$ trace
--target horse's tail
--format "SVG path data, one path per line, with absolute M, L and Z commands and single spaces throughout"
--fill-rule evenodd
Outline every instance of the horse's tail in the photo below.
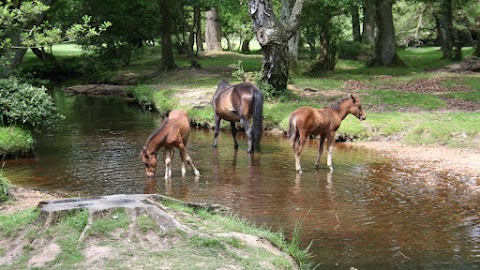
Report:
M 289 139 L 293 142 L 295 139 L 297 132 L 296 122 L 296 118 L 295 115 L 292 114 L 289 118 L 289 124 L 288 135 Z
M 262 136 L 263 128 L 263 96 L 261 92 L 257 89 L 256 88 L 253 92 L 253 98 L 252 102 L 253 106 L 253 112 L 252 135 L 252 139 L 254 148 L 258 151 L 260 151 L 260 141 Z

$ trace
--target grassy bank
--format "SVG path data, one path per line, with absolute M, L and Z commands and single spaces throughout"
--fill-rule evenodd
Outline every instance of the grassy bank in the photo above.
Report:
M 268 98 L 264 105 L 265 129 L 287 129 L 289 113 L 299 106 L 325 107 L 353 92 L 359 93 L 368 121 L 360 122 L 351 116 L 347 117 L 338 132 L 338 136 L 359 140 L 398 140 L 407 144 L 441 145 L 453 147 L 480 147 L 480 112 L 480 75 L 475 73 L 456 73 L 445 71 L 444 67 L 453 62 L 441 59 L 441 51 L 437 48 L 423 48 L 414 50 L 400 50 L 399 54 L 408 66 L 401 68 L 367 68 L 360 61 L 340 60 L 335 71 L 321 74 L 307 74 L 298 72 L 291 77 L 289 90 L 286 95 L 275 98 Z M 198 60 L 204 69 L 194 71 L 187 69 L 188 61 L 181 59 L 177 61 L 181 69 L 173 72 L 166 72 L 159 76 L 142 81 L 142 85 L 131 87 L 130 92 L 139 99 L 161 111 L 176 108 L 186 109 L 193 121 L 203 126 L 213 126 L 213 112 L 209 102 L 218 82 L 223 78 L 235 83 L 241 82 L 231 74 L 237 71 L 236 63 L 241 60 L 245 72 L 260 71 L 261 55 L 243 55 L 235 53 L 224 53 L 214 55 L 204 55 Z M 312 62 L 304 60 L 299 63 L 300 70 L 306 71 Z M 204 100 L 202 107 L 185 100 Z M 465 49 L 465 56 L 471 55 L 471 49 Z M 140 68 L 134 64 L 132 70 Z M 155 54 L 149 57 L 151 62 Z
M 299 61 L 297 70 L 291 74 L 289 91 L 281 97 L 268 98 L 264 105 L 265 129 L 286 129 L 290 112 L 300 106 L 325 107 L 353 92 L 359 93 L 368 121 L 360 122 L 350 116 L 344 121 L 337 135 L 357 140 L 396 140 L 409 144 L 440 145 L 455 147 L 480 147 L 480 129 L 478 123 L 480 116 L 480 75 L 476 73 L 459 73 L 449 72 L 443 68 L 454 62 L 447 60 L 441 60 L 442 53 L 438 47 L 426 47 L 417 49 L 398 50 L 399 55 L 408 66 L 400 68 L 367 68 L 361 61 L 339 60 L 334 71 L 314 74 L 305 73 L 313 62 L 305 59 Z M 232 74 L 238 71 L 237 64 L 241 61 L 244 72 L 258 72 L 261 68 L 261 54 L 246 55 L 230 52 L 221 53 L 201 55 L 198 60 L 203 69 L 189 69 L 190 60 L 176 55 L 176 63 L 180 69 L 169 72 L 161 72 L 140 79 L 128 92 L 147 108 L 155 108 L 162 112 L 170 109 L 179 108 L 185 109 L 192 120 L 202 126 L 213 127 L 213 114 L 210 101 L 217 84 L 223 78 L 235 83 L 241 82 Z M 116 73 L 151 74 L 159 68 L 161 54 L 159 47 L 150 47 L 135 57 L 132 65 L 121 70 Z M 66 58 L 78 55 L 80 51 L 70 43 L 52 51 Z M 468 57 L 472 52 L 472 48 L 464 48 L 464 56 Z M 224 128 L 229 125 L 223 122 Z M 35 59 L 27 58 L 29 62 Z
M 0 127 L 0 156 L 20 156 L 24 155 L 28 153 L 32 150 L 34 143 L 34 139 L 32 134 L 30 131 L 17 127 L 12 126 L 8 127 Z
M 181 223 L 195 230 L 196 235 L 188 235 L 181 231 L 162 231 L 151 217 L 145 214 L 137 215 L 132 226 L 132 219 L 126 209 L 121 208 L 107 212 L 91 222 L 86 210 L 63 216 L 60 222 L 46 228 L 40 225 L 37 219 L 40 211 L 33 209 L 20 211 L 10 215 L 0 214 L 0 240 L 3 244 L 0 248 L 0 256 L 6 258 L 1 269 L 142 269 L 164 267 L 170 269 L 217 269 L 226 267 L 234 269 L 294 269 L 294 262 L 284 255 L 289 254 L 295 257 L 302 269 L 306 269 L 307 252 L 298 249 L 296 240 L 288 244 L 281 233 L 276 233 L 250 225 L 236 217 L 210 213 L 204 209 L 195 209 L 176 202 L 164 202 L 163 207 Z M 266 239 L 285 253 L 272 252 L 275 248 L 265 248 L 254 243 L 267 242 Z M 86 226 L 90 226 L 88 232 L 84 234 Z M 255 241 L 249 240 L 251 235 Z

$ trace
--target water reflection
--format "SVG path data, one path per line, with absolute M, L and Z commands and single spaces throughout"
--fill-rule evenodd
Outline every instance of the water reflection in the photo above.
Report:
M 172 163 L 172 180 L 165 181 L 160 173 L 154 178 L 146 178 L 139 156 L 139 152 L 146 138 L 161 122 L 160 116 L 139 111 L 119 100 L 78 98 L 73 100 L 61 98 L 62 111 L 67 117 L 59 132 L 41 138 L 34 158 L 8 161 L 4 170 L 5 174 L 14 184 L 84 196 L 130 193 L 160 193 L 187 201 L 200 201 L 224 204 L 256 224 L 283 231 L 290 237 L 296 225 L 301 223 L 303 247 L 312 243 L 312 251 L 319 269 L 346 269 L 353 267 L 360 269 L 473 269 L 480 264 L 480 233 L 479 200 L 471 191 L 471 184 L 441 174 L 429 179 L 422 169 L 408 170 L 393 160 L 386 160 L 378 153 L 355 148 L 345 144 L 336 144 L 334 158 L 335 169 L 332 173 L 326 166 L 315 169 L 317 142 L 309 141 L 302 155 L 303 175 L 295 174 L 293 156 L 289 142 L 281 137 L 266 136 L 262 141 L 262 153 L 249 154 L 244 151 L 246 140 L 239 134 L 239 151 L 226 143 L 215 150 L 210 146 L 214 135 L 208 131 L 196 130 L 190 136 L 188 150 L 202 176 L 198 179 L 188 170 L 185 177 L 181 177 L 179 156 L 177 151 Z M 158 171 L 164 171 L 160 161 Z

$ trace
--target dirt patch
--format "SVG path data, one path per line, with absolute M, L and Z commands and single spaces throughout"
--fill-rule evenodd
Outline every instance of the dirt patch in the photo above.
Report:
M 37 206 L 41 201 L 59 199 L 61 196 L 40 191 L 37 190 L 18 187 L 11 187 L 8 192 L 12 196 L 13 200 L 9 203 L 0 205 L 0 213 L 7 214 Z
M 455 149 L 438 146 L 437 147 L 415 146 L 404 145 L 397 142 L 378 142 L 355 142 L 354 145 L 370 149 L 381 152 L 383 156 L 399 160 L 408 168 L 417 169 L 421 166 L 425 172 L 429 172 L 432 174 L 446 174 L 450 176 L 465 180 L 469 180 L 473 189 L 480 192 L 480 149 Z

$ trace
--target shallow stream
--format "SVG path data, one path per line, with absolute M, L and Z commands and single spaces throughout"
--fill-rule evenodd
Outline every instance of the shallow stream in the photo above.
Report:
M 239 136 L 240 149 L 235 152 L 229 131 L 221 131 L 218 150 L 212 150 L 213 135 L 212 131 L 196 130 L 190 136 L 188 151 L 201 175 L 197 179 L 189 169 L 185 178 L 181 177 L 178 151 L 173 161 L 173 179 L 166 182 L 163 178 L 163 165 L 158 168 L 157 177 L 153 180 L 145 177 L 139 154 L 146 138 L 162 122 L 158 115 L 144 112 L 120 99 L 67 96 L 55 91 L 55 99 L 66 119 L 55 133 L 41 136 L 32 158 L 7 161 L 3 170 L 7 178 L 16 185 L 77 196 L 144 193 L 160 193 L 187 201 L 218 203 L 228 206 L 252 223 L 283 231 L 290 237 L 297 223 L 301 228 L 302 248 L 310 245 L 318 269 L 437 269 L 480 269 L 480 200 L 472 192 L 466 182 L 443 175 L 432 176 L 421 169 L 409 170 L 396 161 L 384 158 L 380 153 L 340 143 L 335 145 L 333 159 L 335 170 L 331 173 L 325 166 L 325 155 L 320 170 L 316 171 L 314 166 L 317 143 L 310 141 L 302 156 L 304 172 L 301 176 L 296 175 L 290 143 L 283 137 L 263 136 L 261 154 L 247 154 L 245 137 Z

